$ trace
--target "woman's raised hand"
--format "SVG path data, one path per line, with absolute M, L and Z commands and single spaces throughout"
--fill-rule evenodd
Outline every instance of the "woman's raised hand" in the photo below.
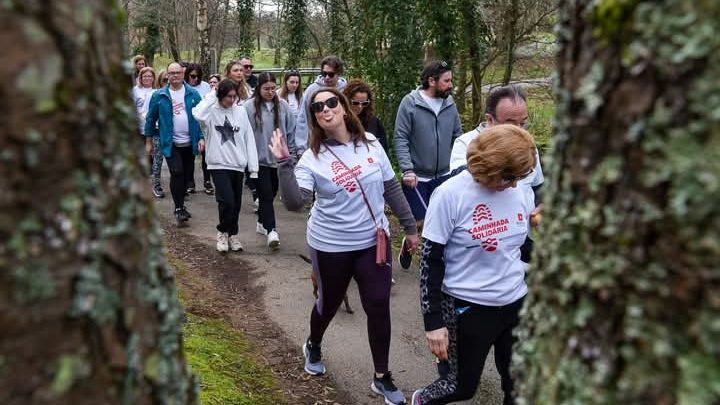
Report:
M 277 160 L 286 160 L 289 156 L 289 151 L 286 142 L 285 137 L 282 133 L 279 128 L 276 128 L 273 133 L 271 143 L 268 147 L 273 155 Z

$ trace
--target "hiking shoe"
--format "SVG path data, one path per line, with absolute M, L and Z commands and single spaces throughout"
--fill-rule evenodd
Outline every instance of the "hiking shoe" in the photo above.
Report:
M 421 398 L 422 389 L 418 389 L 413 392 L 411 399 L 411 405 L 422 405 Z
M 161 186 L 159 185 L 155 186 L 154 186 L 152 191 L 154 196 L 157 198 L 164 198 L 165 196 L 165 194 Z
M 266 236 L 268 235 L 268 233 L 267 231 L 262 224 L 263 223 L 258 222 L 256 225 L 256 233 Z
M 267 246 L 271 248 L 272 250 L 276 250 L 278 249 L 280 244 L 278 232 L 274 229 L 267 234 Z
M 228 252 L 229 248 L 228 241 L 228 234 L 223 232 L 218 232 L 217 235 L 217 242 L 216 247 L 217 251 L 222 253 L 227 252 Z
M 304 362 L 304 370 L 309 374 L 315 376 L 325 374 L 326 369 L 322 360 L 321 348 L 320 345 L 315 345 L 311 343 L 309 339 L 302 346 L 303 350 Z
M 371 390 L 377 394 L 384 396 L 385 403 L 388 405 L 394 405 L 405 404 L 406 400 L 403 394 L 395 385 L 392 379 L 391 372 L 387 371 L 381 378 L 374 377 L 371 386 L 370 385 Z
M 239 235 L 230 235 L 229 238 L 229 245 L 231 250 L 235 252 L 242 251 L 243 251 L 243 247 L 239 239 Z
M 401 248 L 398 257 L 398 261 L 403 269 L 409 269 L 411 265 L 412 261 L 412 256 L 410 252 L 406 248 L 406 239 L 404 236 L 401 243 Z
M 214 189 L 211 181 L 205 181 L 204 184 L 204 192 L 208 195 L 213 195 L 214 193 Z
M 192 187 L 187 187 L 186 192 L 188 194 L 194 194 L 195 192 L 195 188 L 194 186 Z

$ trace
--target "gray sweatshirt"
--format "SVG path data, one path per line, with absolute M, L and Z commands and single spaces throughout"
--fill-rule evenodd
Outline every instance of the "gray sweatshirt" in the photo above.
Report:
M 394 139 L 395 152 L 398 164 L 402 172 L 413 170 L 417 176 L 431 179 L 436 178 L 448 172 L 451 152 L 454 140 L 463 134 L 459 115 L 452 96 L 444 100 L 437 116 L 422 96 L 419 88 L 402 98 L 396 117 Z
M 199 123 L 205 134 L 206 148 L 206 161 L 208 169 L 212 170 L 223 169 L 228 170 L 243 171 L 247 168 L 252 177 L 256 177 L 259 169 L 256 145 L 254 136 L 243 107 L 235 104 L 229 108 L 225 108 L 220 105 L 216 96 L 202 98 L 201 102 L 193 108 L 192 115 Z
M 250 125 L 254 134 L 259 165 L 269 167 L 277 167 L 277 163 L 275 158 L 268 147 L 271 143 L 272 136 L 275 128 L 273 126 L 273 109 L 267 107 L 266 103 L 263 101 L 260 106 L 262 117 L 262 127 L 258 127 L 256 123 L 255 116 L 256 111 L 253 97 L 245 102 L 243 106 L 245 108 Z M 290 110 L 289 106 L 285 100 L 279 98 L 279 105 L 280 111 L 279 118 L 280 130 L 285 136 L 290 153 L 294 154 L 296 149 L 294 137 L 295 135 L 295 119 Z

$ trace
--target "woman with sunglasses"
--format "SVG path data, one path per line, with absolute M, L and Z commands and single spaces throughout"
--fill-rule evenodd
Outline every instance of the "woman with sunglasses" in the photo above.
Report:
M 379 119 L 374 115 L 373 106 L 373 95 L 370 86 L 365 82 L 361 80 L 351 80 L 342 92 L 350 101 L 353 112 L 357 115 L 366 131 L 373 134 L 381 144 L 386 153 L 389 153 L 386 135 L 384 127 Z
M 189 63 L 185 70 L 184 79 L 186 83 L 187 83 L 199 93 L 202 98 L 211 90 L 211 86 L 203 80 L 204 76 L 202 68 L 199 64 L 195 63 Z
M 513 383 L 509 371 L 513 341 L 512 331 L 518 323 L 518 317 L 527 289 L 524 279 L 527 264 L 521 260 L 520 248 L 528 234 L 531 216 L 535 215 L 532 189 L 528 187 L 516 187 L 519 180 L 531 174 L 536 162 L 535 146 L 531 135 L 522 128 L 511 125 L 497 125 L 487 129 L 468 146 L 467 169 L 446 181 L 435 190 L 430 200 L 424 227 L 421 267 L 421 305 L 428 344 L 432 352 L 445 366 L 439 379 L 423 389 L 415 391 L 412 397 L 412 405 L 435 405 L 471 399 L 475 394 L 489 349 L 494 346 L 495 361 L 505 398 L 503 404 L 512 404 Z
M 260 167 L 257 180 L 255 184 L 259 204 L 257 213 L 258 217 L 256 232 L 267 237 L 267 246 L 274 250 L 278 249 L 280 244 L 279 235 L 276 228 L 276 221 L 273 203 L 279 187 L 276 158 L 267 147 L 271 142 L 274 131 L 278 129 L 283 133 L 291 152 L 295 151 L 294 137 L 295 127 L 295 119 L 291 113 L 288 104 L 277 96 L 276 89 L 275 77 L 272 73 L 264 72 L 259 75 L 253 98 L 244 105 L 254 134 L 257 147 L 257 153 Z
M 288 103 L 291 112 L 296 119 L 299 111 L 299 104 L 302 99 L 303 93 L 300 74 L 297 70 L 290 70 L 285 72 L 283 79 L 283 83 L 281 87 L 278 91 L 278 96 L 283 99 Z
M 238 237 L 238 223 L 241 201 L 244 174 L 247 169 L 252 177 L 258 177 L 258 161 L 254 135 L 244 109 L 236 103 L 238 84 L 228 78 L 219 83 L 214 97 L 205 97 L 191 112 L 204 129 L 205 134 L 207 166 L 216 187 L 215 197 L 218 205 L 219 222 L 217 226 L 217 251 L 223 253 L 229 250 L 242 251 L 243 247 Z
M 374 366 L 374 373 L 371 388 L 375 393 L 383 395 L 387 404 L 405 403 L 405 397 L 394 384 L 389 367 L 389 352 L 391 333 L 390 309 L 391 269 L 392 261 L 390 249 L 386 250 L 383 264 L 376 263 L 378 226 L 388 231 L 388 220 L 383 212 L 386 201 L 400 221 L 407 235 L 408 244 L 414 249 L 418 243 L 417 230 L 412 214 L 386 154 L 373 135 L 365 132 L 357 116 L 353 113 L 345 96 L 334 88 L 322 88 L 310 100 L 311 127 L 310 148 L 302 155 L 295 168 L 281 132 L 276 131 L 270 148 L 279 163 L 282 199 L 288 210 L 300 210 L 315 193 L 316 197 L 307 226 L 307 240 L 319 291 L 319 297 L 312 309 L 310 320 L 310 335 L 303 345 L 306 372 L 312 375 L 320 375 L 326 372 L 321 353 L 321 345 L 324 334 L 341 303 L 352 278 L 357 282 L 362 304 L 367 316 L 368 337 Z

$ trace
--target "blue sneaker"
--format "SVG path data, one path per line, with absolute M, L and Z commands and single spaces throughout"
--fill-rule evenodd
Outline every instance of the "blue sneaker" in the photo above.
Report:
M 320 345 L 315 345 L 311 343 L 309 339 L 303 344 L 304 365 L 304 369 L 308 374 L 316 376 L 321 375 L 326 373 L 326 369 L 322 360 L 321 349 Z
M 396 387 L 392 379 L 391 372 L 387 371 L 381 378 L 374 377 L 371 386 L 370 385 L 371 390 L 377 394 L 384 396 L 385 403 L 388 405 L 395 405 L 406 404 L 406 400 L 403 393 Z

